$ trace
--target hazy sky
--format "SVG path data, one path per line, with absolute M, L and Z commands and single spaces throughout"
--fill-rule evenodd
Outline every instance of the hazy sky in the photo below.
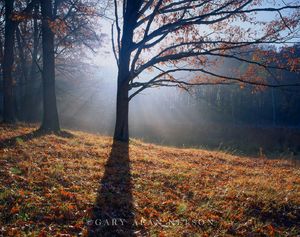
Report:
M 98 54 L 94 56 L 93 55 L 95 64 L 99 65 L 101 77 L 110 78 L 115 82 L 116 81 L 117 73 L 117 66 L 112 52 L 111 39 L 111 26 L 112 22 L 106 19 L 102 19 L 100 24 L 101 26 L 101 32 L 108 35 L 104 43 L 104 46 L 100 49 Z M 296 5 L 298 3 L 299 5 L 299 0 L 265 0 L 263 7 L 274 7 L 279 4 L 279 5 L 288 4 L 292 4 Z M 269 21 L 275 17 L 276 13 L 266 13 L 265 12 L 257 14 L 257 16 L 260 20 Z

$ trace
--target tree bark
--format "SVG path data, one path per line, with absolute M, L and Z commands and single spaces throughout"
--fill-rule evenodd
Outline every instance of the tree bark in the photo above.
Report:
M 114 140 L 126 142 L 130 141 L 129 140 L 129 127 L 128 122 L 129 110 L 128 89 L 128 80 L 120 71 L 119 74 L 118 78 L 117 99 L 116 121 L 114 136 Z
M 39 30 L 38 21 L 35 17 L 33 20 L 33 47 L 31 65 L 30 70 L 29 81 L 27 85 L 26 86 L 25 107 L 26 111 L 26 121 L 33 122 L 37 121 L 39 116 L 39 108 L 41 104 L 41 97 L 39 96 L 41 91 L 41 86 L 38 87 L 38 92 L 36 88 L 36 87 L 38 76 L 37 78 L 39 69 L 37 65 L 38 52 L 39 48 Z M 38 16 L 39 9 L 39 5 L 36 5 L 34 9 L 34 14 Z
M 4 52 L 2 51 L 4 50 L 3 43 L 3 39 L 1 35 L 0 38 L 0 62 L 1 66 L 0 68 L 2 75 L 3 73 L 3 59 L 4 55 L 3 57 Z M 3 94 L 3 87 L 4 85 L 3 78 L 4 77 L 0 78 L 1 85 L 0 86 L 0 90 Z M 0 116 L 1 117 L 3 118 L 3 107 L 4 103 L 1 104 L 2 108 Z
M 0 38 L 0 58 L 1 68 L 3 64 L 3 59 L 4 55 L 2 54 L 4 54 L 3 49 L 3 39 L 1 35 Z
M 26 60 L 26 56 L 24 50 L 25 45 L 21 38 L 21 32 L 19 28 L 20 27 L 16 27 L 16 32 L 17 46 L 19 54 L 20 63 L 21 65 L 22 73 L 20 76 L 20 88 L 19 92 L 20 104 L 20 110 L 18 116 L 18 118 L 24 121 L 25 120 L 26 106 L 26 97 L 25 99 L 26 91 L 26 86 L 28 83 L 28 70 Z
M 42 36 L 43 58 L 43 70 L 42 74 L 43 88 L 43 119 L 41 129 L 48 132 L 56 132 L 60 130 L 57 108 L 55 89 L 55 63 L 54 40 L 54 34 L 51 29 L 49 23 L 53 18 L 52 0 L 41 0 L 42 24 Z
M 3 100 L 3 123 L 15 123 L 16 120 L 15 115 L 15 108 L 13 88 L 14 86 L 14 81 L 12 77 L 12 73 L 14 60 L 14 50 L 15 32 L 16 24 L 13 22 L 12 17 L 14 4 L 14 0 L 5 0 L 5 39 L 4 45 L 3 68 L 3 87 L 4 91 Z
M 116 118 L 116 122 L 114 136 L 114 140 L 126 142 L 130 141 L 129 140 L 129 124 L 128 126 L 129 118 L 128 120 L 129 112 L 129 100 L 128 95 L 129 91 L 130 71 L 130 62 L 132 50 L 134 30 L 137 23 L 139 9 L 141 5 L 141 2 L 134 0 L 130 0 L 126 2 L 124 18 L 121 45 L 120 43 L 121 48 L 119 54 L 118 77 L 117 100 Z

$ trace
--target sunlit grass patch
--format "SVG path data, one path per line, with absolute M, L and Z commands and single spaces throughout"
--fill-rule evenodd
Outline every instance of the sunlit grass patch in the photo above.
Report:
M 132 210 L 136 221 L 146 220 L 142 227 L 137 225 L 135 232 L 137 236 L 235 236 L 296 236 L 300 234 L 300 169 L 288 160 L 270 160 L 235 156 L 227 153 L 193 149 L 180 149 L 147 144 L 137 140 L 132 140 L 129 145 L 130 173 L 132 200 Z M 67 137 L 48 135 L 41 138 L 19 141 L 15 145 L 0 150 L 0 218 L 1 234 L 5 236 L 38 236 L 44 233 L 48 236 L 75 235 L 87 236 L 89 227 L 87 223 L 91 219 L 97 196 L 103 195 L 100 184 L 107 169 L 106 165 L 111 152 L 112 138 L 71 131 L 73 137 Z M 32 132 L 35 128 L 20 126 L 13 129 L 0 126 L 0 141 Z M 114 200 L 116 205 L 126 197 Z M 121 178 L 116 173 L 111 180 Z M 120 149 L 117 154 L 123 156 Z M 111 198 L 116 197 L 112 191 Z

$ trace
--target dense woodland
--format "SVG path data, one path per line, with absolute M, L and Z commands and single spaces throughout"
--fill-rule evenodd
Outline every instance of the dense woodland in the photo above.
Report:
M 273 150 L 281 152 L 291 149 L 295 152 L 300 148 L 296 138 L 289 138 L 292 131 L 298 133 L 300 118 L 299 108 L 300 87 L 271 88 L 267 87 L 256 88 L 252 85 L 244 84 L 240 85 L 212 85 L 194 86 L 188 91 L 183 89 L 167 88 L 161 90 L 155 89 L 149 93 L 142 94 L 132 106 L 132 113 L 137 114 L 130 120 L 132 136 L 153 142 L 179 146 L 202 146 L 213 148 L 235 149 L 256 155 L 261 146 L 269 152 Z M 56 91 L 59 115 L 62 126 L 75 129 L 80 129 L 112 135 L 115 116 L 115 88 L 105 76 L 98 73 L 100 69 L 86 62 L 82 62 L 82 68 L 76 67 L 71 59 L 69 66 L 67 62 L 57 71 Z M 37 71 L 35 82 L 28 78 L 25 82 L 22 76 L 22 68 L 15 68 L 16 83 L 14 87 L 15 95 L 15 105 L 16 119 L 21 122 L 30 122 L 37 123 L 42 120 L 43 115 L 42 104 L 42 82 L 41 73 Z M 274 81 L 273 74 L 280 73 L 278 84 L 288 84 L 298 80 L 300 73 L 283 70 L 273 70 L 273 72 L 263 75 L 270 81 Z M 226 71 L 226 67 L 231 69 L 227 73 L 233 74 L 244 70 L 248 65 L 227 59 L 219 63 L 219 71 Z M 300 48 L 296 45 L 295 52 L 291 57 L 298 57 Z M 279 60 L 283 51 L 274 49 Z M 28 110 L 26 105 L 32 98 L 34 102 Z M 249 144 L 245 145 L 241 137 L 247 137 Z M 253 53 L 249 53 L 248 58 L 253 57 Z M 256 139 L 257 135 L 264 140 Z M 3 106 L 1 106 L 1 113 L 3 113 Z M 16 61 L 20 60 L 17 54 Z M 89 79 L 84 78 L 88 75 Z

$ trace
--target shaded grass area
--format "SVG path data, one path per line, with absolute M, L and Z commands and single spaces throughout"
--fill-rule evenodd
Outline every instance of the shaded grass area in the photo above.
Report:
M 205 123 L 201 124 L 193 123 L 177 123 L 167 120 L 168 124 L 165 126 L 159 127 L 155 129 L 153 126 L 144 126 L 141 124 L 136 125 L 134 132 L 137 138 L 143 138 L 144 141 L 173 146 L 191 148 L 196 148 L 214 150 L 220 150 L 240 155 L 260 156 L 262 154 L 269 157 L 288 156 L 291 158 L 300 160 L 300 128 L 263 127 L 242 125 L 237 125 L 217 123 Z
M 0 126 L 0 235 L 7 236 L 169 236 L 296 236 L 300 234 L 300 168 L 288 160 L 273 160 L 234 156 L 223 152 L 192 149 L 180 149 L 147 144 L 137 140 L 132 140 L 127 148 L 124 144 L 113 144 L 111 138 L 74 131 L 69 131 L 65 137 L 58 134 L 34 136 L 25 135 L 34 133 L 36 128 L 25 126 Z M 112 219 L 117 219 L 116 224 L 112 223 Z

